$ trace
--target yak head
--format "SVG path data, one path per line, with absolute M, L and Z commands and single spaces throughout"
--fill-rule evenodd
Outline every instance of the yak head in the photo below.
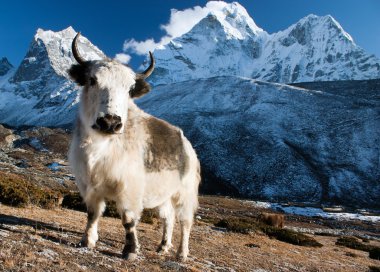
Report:
M 78 64 L 72 65 L 68 72 L 72 79 L 78 84 L 83 87 L 79 109 L 79 117 L 84 125 L 90 130 L 105 134 L 122 134 L 127 121 L 129 100 L 135 98 L 142 96 L 150 91 L 150 85 L 144 80 L 153 72 L 155 62 L 152 54 L 150 51 L 150 66 L 142 73 L 135 73 L 131 68 L 124 65 L 115 60 L 108 59 L 100 60 L 85 60 L 79 53 L 77 46 L 77 41 L 81 33 L 77 33 L 72 43 L 72 49 L 73 55 Z

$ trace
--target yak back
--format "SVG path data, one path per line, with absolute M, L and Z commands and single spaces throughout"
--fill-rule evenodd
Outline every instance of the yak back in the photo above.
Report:
M 159 172 L 162 170 L 178 170 L 181 178 L 184 176 L 188 169 L 189 165 L 189 159 L 184 146 L 184 138 L 180 129 L 171 125 L 164 121 L 151 116 L 150 118 L 146 119 L 146 129 L 148 136 L 147 148 L 145 149 L 144 162 L 147 172 Z

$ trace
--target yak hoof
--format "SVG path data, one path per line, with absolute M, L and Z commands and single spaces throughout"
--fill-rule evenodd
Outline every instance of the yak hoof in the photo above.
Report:
M 90 248 L 95 248 L 95 242 L 92 242 L 85 239 L 82 239 L 77 245 L 77 247 L 86 247 L 92 249 Z
M 177 258 L 178 261 L 182 262 L 186 262 L 188 260 L 187 255 L 181 254 L 177 254 L 176 258 Z
M 137 259 L 137 253 L 123 253 L 123 257 L 122 255 L 123 259 L 124 259 L 128 261 L 133 261 Z
M 169 251 L 171 247 L 172 249 L 172 245 L 159 245 L 156 251 L 157 253 L 162 254 L 167 254 Z

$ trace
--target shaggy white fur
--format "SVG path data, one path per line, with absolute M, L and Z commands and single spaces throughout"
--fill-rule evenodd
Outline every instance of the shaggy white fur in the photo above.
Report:
M 180 129 L 153 117 L 138 108 L 129 94 L 129 90 L 136 84 L 136 74 L 129 68 L 115 61 L 89 61 L 85 76 L 89 83 L 84 86 L 81 97 L 79 108 L 79 113 L 69 152 L 69 160 L 79 189 L 88 209 L 88 223 L 81 242 L 83 246 L 94 247 L 98 238 L 97 227 L 98 221 L 104 209 L 106 199 L 115 201 L 121 216 L 123 224 L 126 230 L 126 244 L 122 255 L 128 259 L 134 259 L 138 251 L 138 243 L 136 229 L 143 208 L 153 208 L 158 207 L 160 215 L 164 222 L 163 238 L 158 250 L 167 253 L 171 246 L 173 228 L 176 214 L 181 224 L 181 239 L 178 255 L 182 260 L 186 260 L 188 253 L 188 241 L 195 211 L 198 206 L 198 188 L 200 180 L 200 166 L 195 151 Z M 155 159 L 154 148 L 151 144 L 153 139 L 163 142 L 168 141 L 158 137 L 166 137 L 160 134 L 154 135 L 148 128 L 148 122 L 161 122 L 165 127 L 165 131 L 179 136 L 180 142 L 184 155 L 174 154 L 178 160 L 186 160 L 186 168 L 182 169 L 169 167 L 164 158 L 160 158 L 163 162 L 154 169 L 147 169 L 146 156 L 151 164 Z M 121 116 L 122 129 L 115 134 L 106 134 L 92 128 L 98 117 L 105 114 Z

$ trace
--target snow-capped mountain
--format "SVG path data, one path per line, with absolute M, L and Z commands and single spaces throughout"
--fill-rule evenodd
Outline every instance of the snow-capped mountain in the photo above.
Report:
M 13 66 L 8 60 L 6 57 L 4 57 L 0 59 L 0 77 L 3 76 L 9 72 L 13 67 Z
M 192 79 L 234 75 L 275 82 L 289 83 L 294 82 L 369 79 L 380 78 L 380 60 L 373 55 L 369 55 L 365 51 L 355 44 L 351 36 L 345 32 L 338 22 L 331 16 L 323 16 L 309 15 L 287 29 L 273 34 L 269 34 L 257 26 L 244 8 L 240 4 L 236 3 L 225 3 L 225 9 L 212 11 L 189 31 L 180 37 L 171 40 L 168 44 L 158 47 L 154 52 L 157 62 L 157 67 L 152 80 L 156 85 L 182 81 Z
M 56 126 L 72 123 L 75 115 L 75 105 L 79 100 L 78 88 L 69 78 L 67 71 L 71 64 L 75 63 L 71 50 L 71 43 L 76 33 L 74 29 L 70 27 L 58 32 L 38 30 L 31 43 L 27 53 L 19 67 L 15 70 L 0 78 L 0 122 L 15 125 L 33 125 Z M 92 59 L 99 59 L 105 56 L 101 51 L 89 42 L 86 38 L 81 37 L 79 49 L 85 58 Z
M 212 11 L 197 23 L 190 31 L 155 50 L 156 68 L 149 81 L 155 85 L 200 78 L 206 78 L 218 75 L 235 75 L 277 82 L 297 82 L 319 80 L 380 78 L 380 64 L 376 57 L 368 55 L 354 43 L 352 39 L 331 16 L 320 17 L 312 15 L 306 17 L 284 31 L 273 34 L 269 34 L 257 26 L 244 8 L 237 3 L 228 4 L 220 2 L 219 9 Z M 70 48 L 75 31 L 70 27 L 59 32 L 38 30 L 23 61 L 17 69 L 11 68 L 5 58 L 0 68 L 5 72 L 0 77 L 0 122 L 15 125 L 35 125 L 56 126 L 71 123 L 75 113 L 75 105 L 78 101 L 78 87 L 68 79 L 67 70 L 74 61 Z M 85 59 L 96 59 L 103 58 L 104 54 L 84 37 L 79 48 Z M 23 110 L 22 114 L 18 113 L 21 106 Z
M 256 64 L 259 68 L 253 69 L 252 77 L 275 82 L 296 82 L 319 81 L 346 80 L 371 79 L 380 78 L 380 60 L 373 55 L 369 55 L 365 51 L 355 44 L 351 36 L 345 32 L 338 22 L 334 18 L 329 15 L 321 17 L 313 15 L 309 15 L 290 27 L 284 31 L 273 34 L 266 42 L 261 56 Z
M 203 188 L 206 193 L 220 193 L 276 201 L 297 201 L 354 205 L 380 208 L 380 171 L 379 164 L 380 152 L 378 147 L 380 140 L 380 80 L 357 82 L 345 82 L 319 83 L 320 85 L 306 84 L 309 89 L 230 76 L 191 80 L 184 82 L 158 86 L 149 94 L 137 101 L 139 105 L 148 112 L 181 127 L 194 146 L 201 161 L 202 168 Z
M 234 2 L 205 16 L 190 31 L 155 50 L 156 68 L 150 80 L 155 86 L 149 95 L 137 101 L 146 111 L 182 127 L 194 145 L 202 162 L 203 183 L 207 192 L 221 192 L 249 197 L 276 200 L 331 202 L 378 207 L 380 202 L 379 133 L 380 84 L 378 80 L 361 82 L 325 83 L 304 85 L 306 89 L 283 84 L 252 80 L 252 78 L 268 81 L 287 82 L 380 78 L 380 60 L 364 52 L 331 16 L 320 17 L 312 15 L 306 17 L 282 32 L 269 34 L 257 26 L 243 7 Z M 0 65 L 4 72 L 0 77 L 0 122 L 11 125 L 60 126 L 73 123 L 80 90 L 68 77 L 67 70 L 75 61 L 71 52 L 71 44 L 76 32 L 70 27 L 59 32 L 38 30 L 23 61 L 17 69 L 10 67 L 5 59 Z M 81 37 L 79 49 L 84 59 L 100 59 L 106 56 L 86 39 Z

